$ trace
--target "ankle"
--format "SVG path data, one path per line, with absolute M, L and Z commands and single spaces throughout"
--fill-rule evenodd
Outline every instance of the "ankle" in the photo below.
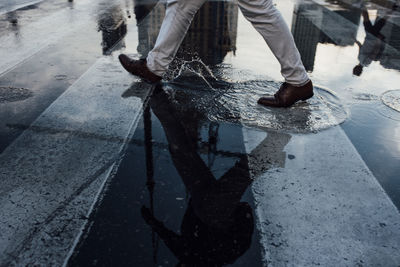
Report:
M 296 84 L 292 83 L 290 83 L 286 82 L 289 84 L 294 87 L 301 87 L 306 85 L 312 81 L 309 79 L 308 78 L 305 82 L 299 83 L 294 83 Z

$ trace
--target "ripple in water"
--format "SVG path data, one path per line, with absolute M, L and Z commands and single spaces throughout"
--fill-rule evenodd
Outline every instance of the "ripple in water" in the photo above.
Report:
M 358 93 L 353 96 L 353 99 L 357 100 L 366 101 L 371 101 L 380 99 L 378 97 L 378 96 L 372 94 L 364 93 Z
M 330 90 L 315 86 L 314 93 L 314 97 L 305 102 L 298 102 L 293 106 L 289 108 L 268 108 L 257 104 L 257 100 L 262 96 L 267 95 L 273 95 L 279 88 L 281 84 L 271 81 L 248 81 L 250 82 L 239 83 L 236 87 L 237 92 L 241 91 L 239 99 L 243 99 L 246 101 L 241 101 L 241 117 L 242 123 L 246 125 L 288 132 L 298 132 L 303 133 L 319 131 L 339 124 L 345 121 L 348 116 L 346 109 L 340 102 L 338 97 Z
M 268 108 L 258 105 L 257 101 L 260 97 L 268 94 L 272 95 L 279 89 L 280 83 L 272 81 L 259 80 L 255 80 L 240 82 L 228 82 L 214 79 L 197 74 L 193 74 L 192 70 L 181 72 L 179 77 L 165 86 L 169 90 L 177 104 L 188 109 L 194 109 L 199 112 L 212 121 L 239 123 L 252 127 L 256 127 L 268 130 L 274 130 L 286 132 L 303 133 L 315 132 L 340 124 L 346 120 L 348 113 L 335 94 L 329 90 L 319 87 L 315 87 L 314 97 L 306 102 L 299 102 L 290 108 Z
M 400 90 L 393 90 L 389 91 L 386 91 L 381 97 L 382 103 L 389 107 L 396 111 L 400 112 Z

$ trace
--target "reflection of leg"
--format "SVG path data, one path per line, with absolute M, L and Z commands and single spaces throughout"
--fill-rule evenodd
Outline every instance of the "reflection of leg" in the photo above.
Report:
M 373 32 L 373 28 L 372 24 L 369 20 L 365 20 L 365 18 L 363 23 L 365 31 L 371 33 Z
M 162 76 L 175 56 L 178 49 L 185 36 L 187 31 L 194 16 L 198 10 L 206 0 L 170 0 L 167 7 L 166 14 L 161 27 L 155 46 L 149 54 L 147 58 L 147 65 L 150 70 L 157 75 Z
M 253 149 L 249 155 L 249 165 L 251 169 L 251 174 L 253 179 L 266 171 L 271 168 L 278 167 L 284 168 L 286 159 L 286 153 L 284 152 L 284 148 L 289 142 L 292 137 L 288 134 L 284 133 L 272 132 L 268 132 L 267 137 L 254 149 Z
M 386 23 L 386 19 L 382 18 L 377 18 L 375 22 L 373 28 L 374 26 L 374 30 L 377 31 L 375 32 L 379 34 L 382 29 Z
M 362 12 L 363 19 L 363 23 L 365 31 L 372 33 L 373 31 L 373 27 L 371 21 L 370 22 L 368 11 L 364 9 Z
M 186 134 L 186 132 L 179 119 L 178 112 L 168 98 L 168 96 L 161 88 L 157 88 L 155 92 L 152 96 L 149 103 L 154 113 L 160 121 L 163 128 L 170 147 L 170 153 L 175 166 L 183 181 L 186 187 L 192 196 L 195 202 L 197 199 L 197 194 L 202 195 L 209 185 L 216 181 L 212 173 L 198 154 L 193 143 Z
M 286 81 L 287 82 L 293 85 L 304 85 L 309 79 L 302 63 L 300 55 L 296 47 L 292 36 L 289 29 L 278 10 L 273 5 L 272 0 L 239 0 L 239 6 L 243 14 L 252 24 L 255 28 L 263 37 L 281 65 L 281 72 Z
M 152 96 L 149 103 L 154 113 L 160 121 L 167 139 L 172 160 L 184 184 L 191 196 L 193 209 L 197 216 L 207 223 L 208 203 L 205 196 L 210 189 L 215 187 L 216 180 L 212 173 L 198 154 L 193 143 L 188 137 L 185 130 L 180 121 L 178 112 L 168 98 L 167 95 L 161 88 L 157 88 L 156 92 Z
M 247 155 L 243 155 L 241 159 L 219 179 L 216 184 L 208 189 L 203 196 L 204 205 L 206 209 L 203 213 L 203 219 L 205 219 L 208 224 L 212 224 L 214 227 L 223 228 L 227 227 L 232 223 L 233 217 L 232 217 L 235 211 L 238 207 L 241 199 L 244 193 L 252 181 L 250 177 L 247 159 Z
M 186 134 L 186 130 L 181 124 L 177 110 L 170 101 L 165 92 L 160 89 L 151 98 L 149 102 L 154 113 L 160 121 L 169 144 L 171 157 L 175 166 L 191 196 L 191 205 L 196 215 L 206 224 L 216 227 L 227 227 L 226 221 L 232 220 L 231 216 L 236 208 L 243 194 L 250 183 L 247 165 L 247 158 L 244 156 L 242 160 L 234 165 L 218 182 L 212 173 L 198 154 L 195 147 Z
M 226 195 L 227 201 L 235 205 L 239 202 L 242 196 L 252 181 L 250 177 L 249 170 L 247 155 L 243 155 L 239 161 L 221 177 L 218 181 L 218 190 L 221 195 Z
M 215 186 L 209 188 L 204 195 L 203 200 L 208 209 L 204 216 L 208 221 L 212 221 L 214 225 L 220 226 L 228 223 L 228 222 L 239 203 L 244 193 L 255 177 L 273 167 L 284 167 L 286 154 L 283 150 L 291 138 L 290 134 L 269 132 L 267 136 L 248 156 L 244 156 L 218 180 Z

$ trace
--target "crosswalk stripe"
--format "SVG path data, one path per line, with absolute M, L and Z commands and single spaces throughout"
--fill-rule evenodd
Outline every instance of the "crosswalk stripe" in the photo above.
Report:
M 18 65 L 24 62 L 48 46 L 58 41 L 63 37 L 81 29 L 92 17 L 89 15 L 91 10 L 96 7 L 99 3 L 94 5 L 91 1 L 79 1 L 74 7 L 74 9 L 66 8 L 44 17 L 36 21 L 22 27 L 16 32 L 10 31 L 0 37 L 0 54 L 2 55 L 2 59 L 0 62 L 0 75 L 1 75 L 9 71 Z
M 121 98 L 122 93 L 130 86 L 131 76 L 122 69 L 117 59 L 104 57 L 100 59 L 44 112 L 32 125 L 32 130 L 28 129 L 11 144 L 5 150 L 0 156 L 0 208 L 0 260 L 1 264 L 12 262 L 20 264 L 61 265 L 85 222 L 85 216 L 89 213 L 113 167 L 120 157 L 130 133 L 134 131 L 142 110 L 143 100 L 139 97 Z M 135 82 L 132 86 L 145 97 L 150 90 L 149 85 Z M 57 129 L 54 131 L 37 131 L 37 129 Z M 50 246 L 52 250 L 46 250 Z
M 44 0 L 29 0 L 27 1 L 23 1 L 19 3 L 17 3 L 10 5 L 6 5 L 5 3 L 1 6 L 0 7 L 0 15 L 6 14 L 6 13 L 14 11 L 18 9 L 19 9 L 32 5 L 37 4 L 43 1 Z
M 257 172 L 252 189 L 256 204 L 256 215 L 263 248 L 264 262 L 269 266 L 354 266 L 365 263 L 371 266 L 397 266 L 400 261 L 400 214 L 360 156 L 341 128 L 338 126 L 316 134 L 290 136 L 286 134 L 261 132 L 251 129 L 244 129 L 243 132 L 247 151 L 250 155 L 249 160 L 250 168 L 256 170 L 262 168 L 263 162 L 257 161 L 257 154 L 264 156 L 264 162 L 268 162 L 270 170 Z M 274 142 L 270 143 L 263 141 L 272 133 Z

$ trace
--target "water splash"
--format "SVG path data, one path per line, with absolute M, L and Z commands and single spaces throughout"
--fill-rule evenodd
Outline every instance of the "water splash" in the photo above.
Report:
M 164 76 L 164 80 L 168 81 L 172 81 L 181 78 L 179 79 L 191 78 L 192 75 L 196 76 L 202 80 L 207 84 L 209 88 L 213 88 L 213 82 L 218 80 L 214 75 L 211 69 L 197 56 L 193 56 L 191 60 L 185 60 L 180 58 L 176 58 L 171 64 L 167 72 Z
M 300 102 L 289 108 L 266 108 L 257 104 L 257 100 L 262 96 L 267 94 L 271 95 L 279 89 L 280 84 L 273 81 L 257 80 L 230 82 L 219 80 L 210 75 L 198 72 L 194 69 L 197 73 L 193 76 L 192 72 L 181 71 L 178 77 L 170 83 L 166 84 L 166 88 L 175 95 L 173 97 L 179 105 L 194 109 L 198 112 L 203 113 L 205 117 L 212 121 L 220 121 L 234 123 L 240 123 L 252 127 L 256 127 L 268 130 L 276 130 L 285 132 L 306 133 L 319 131 L 339 124 L 346 120 L 348 113 L 335 94 L 329 90 L 319 87 L 315 87 L 315 96 L 306 102 Z

